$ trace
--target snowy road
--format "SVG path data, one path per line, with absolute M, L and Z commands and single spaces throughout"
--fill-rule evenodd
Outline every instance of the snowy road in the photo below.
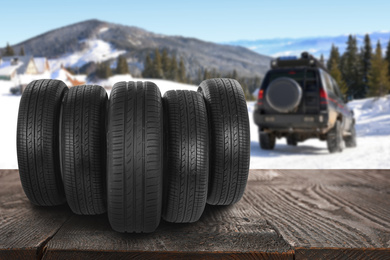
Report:
M 331 154 L 328 152 L 326 142 L 320 141 L 316 139 L 310 139 L 302 143 L 298 143 L 298 146 L 287 146 L 285 138 L 278 139 L 274 150 L 270 151 L 262 150 L 259 145 L 258 138 L 258 130 L 253 121 L 253 114 L 254 102 L 249 102 L 248 106 L 251 128 L 251 160 L 250 168 L 255 169 L 390 169 L 390 96 L 374 102 L 370 99 L 353 101 L 349 105 L 354 111 L 357 122 L 357 148 L 347 148 L 341 153 Z
M 248 102 L 248 110 L 251 123 L 251 169 L 329 169 L 333 168 L 344 169 L 366 169 L 370 168 L 381 169 L 390 169 L 390 97 L 374 102 L 371 100 L 361 100 L 352 102 L 350 106 L 354 108 L 357 121 L 358 147 L 356 148 L 345 149 L 342 153 L 333 154 L 329 154 L 325 143 L 314 139 L 301 143 L 296 147 L 287 146 L 284 138 L 278 140 L 274 151 L 265 151 L 260 149 L 258 141 L 257 130 L 257 126 L 253 123 L 252 116 L 254 102 Z M 9 94 L 10 83 L 5 81 L 0 81 L 0 169 L 18 169 L 16 153 L 16 130 L 17 116 L 20 96 L 13 96 Z M 169 89 L 188 89 L 197 90 L 193 86 L 161 80 L 153 80 L 160 88 L 162 93 Z

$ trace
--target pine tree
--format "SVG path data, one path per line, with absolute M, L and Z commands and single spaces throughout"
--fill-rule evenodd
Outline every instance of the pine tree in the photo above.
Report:
M 183 59 L 182 56 L 180 59 L 178 71 L 178 81 L 184 83 L 186 82 L 186 72 Z
M 97 71 L 96 73 L 98 77 L 102 79 L 106 79 L 112 76 L 112 71 L 109 64 L 105 62 L 101 62 L 103 63 L 98 64 Z
M 331 76 L 334 78 L 338 85 L 343 95 L 346 95 L 348 89 L 346 84 L 342 78 L 342 75 L 339 69 L 338 62 L 337 64 L 337 59 L 334 59 L 331 61 L 332 63 L 330 71 Z
M 389 39 L 386 51 L 386 54 L 385 59 L 389 65 L 388 71 L 388 75 L 390 78 L 390 41 Z
M 321 54 L 320 59 L 320 63 L 325 66 L 326 64 L 325 65 L 325 60 L 323 54 Z
M 339 48 L 333 45 L 335 44 L 332 44 L 331 50 L 329 58 L 327 62 L 327 66 L 328 70 L 331 70 L 332 64 L 332 60 L 336 60 L 337 63 L 340 67 L 340 54 L 338 49 Z
M 171 62 L 168 56 L 167 50 L 165 49 L 164 49 L 161 56 L 162 69 L 163 73 L 165 79 L 168 79 L 169 77 L 170 64 Z
M 145 78 L 151 78 L 152 76 L 153 66 L 149 53 L 146 57 L 145 63 L 144 66 L 144 70 L 142 72 L 142 77 Z
M 128 74 L 129 72 L 129 70 L 126 58 L 124 56 L 120 55 L 117 60 L 117 64 L 116 71 L 117 74 Z
M 362 69 L 362 65 L 361 58 L 358 52 L 356 37 L 350 35 L 347 44 L 347 48 L 341 59 L 341 70 L 343 78 L 347 85 L 348 89 L 348 95 L 349 95 L 355 98 L 361 98 L 365 96 L 365 90 L 363 80 Z
M 161 59 L 160 53 L 158 49 L 156 49 L 155 52 L 153 63 L 153 69 L 152 78 L 162 79 L 164 75 L 163 74 Z
M 23 45 L 20 49 L 19 55 L 21 56 L 25 56 L 25 52 L 23 47 Z
M 169 71 L 168 78 L 169 79 L 173 81 L 177 81 L 178 79 L 178 69 L 176 57 L 177 56 L 173 55 L 170 61 Z
M 211 78 L 210 75 L 210 74 L 206 68 L 204 71 L 203 78 L 203 80 L 206 80 Z
M 367 84 L 368 78 L 368 73 L 370 69 L 371 65 L 372 51 L 371 41 L 369 35 L 370 34 L 366 34 L 364 40 L 364 45 L 362 49 L 362 63 L 363 77 L 363 81 L 366 85 Z
M 230 78 L 235 79 L 237 80 L 238 79 L 238 75 L 236 70 L 234 69 L 232 73 L 232 77 Z
M 388 64 L 387 60 L 383 59 L 380 41 L 378 41 L 376 48 L 375 53 L 372 57 L 371 62 L 371 67 L 368 76 L 368 82 L 369 90 L 368 94 L 371 96 L 383 96 L 389 93 L 390 89 L 390 81 L 388 75 L 388 68 L 389 64 Z
M 14 56 L 15 54 L 14 50 L 13 49 L 9 44 L 10 43 L 7 43 L 5 51 L 3 56 Z
M 203 69 L 199 68 L 197 74 L 197 83 L 196 81 L 197 85 L 201 83 L 203 79 L 202 76 L 202 70 Z

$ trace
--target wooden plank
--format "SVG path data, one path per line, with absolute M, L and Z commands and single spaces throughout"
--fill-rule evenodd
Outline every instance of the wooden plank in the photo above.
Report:
M 21 185 L 18 172 L 17 170 L 0 170 L 0 259 L 39 259 L 42 253 L 42 248 L 48 240 L 54 235 L 67 219 L 71 216 L 71 212 L 67 206 L 53 207 L 54 208 L 33 206 L 28 200 L 23 191 Z
M 227 207 L 208 207 L 199 222 L 188 224 L 173 224 L 162 222 L 157 231 L 151 234 L 121 234 L 111 230 L 106 215 L 94 216 L 79 216 L 72 214 L 67 206 L 57 207 L 35 207 L 29 203 L 22 190 L 17 171 L 8 171 L 0 170 L 0 259 L 26 258 L 67 259 L 103 258 L 116 259 L 134 257 L 141 258 L 228 258 L 251 259 L 255 258 L 280 259 L 361 259 L 365 258 L 380 259 L 390 259 L 390 170 L 258 170 L 250 172 L 249 182 L 243 199 L 237 204 Z
M 260 217 L 267 219 L 271 225 L 275 227 L 289 244 L 296 248 L 296 258 L 309 259 L 331 259 L 336 258 L 343 254 L 347 256 L 355 256 L 359 253 L 374 255 L 386 255 L 390 259 L 389 251 L 390 245 L 390 170 L 272 170 L 270 171 L 251 171 L 249 184 L 244 199 L 251 202 Z M 375 252 L 377 248 L 379 252 Z
M 349 260 L 353 259 L 354 260 L 379 259 L 383 260 L 390 259 L 390 248 L 358 248 L 360 249 L 352 248 L 295 248 L 295 260 L 319 260 L 328 259 Z
M 223 256 L 247 259 L 259 258 L 284 259 L 293 259 L 293 250 L 265 220 L 258 217 L 256 213 L 251 210 L 251 206 L 245 203 L 240 203 L 230 207 L 207 207 L 205 212 L 200 221 L 190 224 L 173 224 L 162 222 L 156 232 L 149 234 L 121 234 L 111 230 L 106 215 L 92 217 L 80 216 L 73 216 L 56 235 L 49 242 L 46 246 L 44 259 L 82 259 L 88 256 L 93 258 L 103 253 L 104 258 L 111 257 L 115 259 L 123 257 L 158 258 L 200 258 L 205 257 L 218 258 Z M 115 251 L 115 254 L 108 254 Z

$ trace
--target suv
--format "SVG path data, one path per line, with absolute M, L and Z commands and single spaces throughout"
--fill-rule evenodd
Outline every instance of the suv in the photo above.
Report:
M 346 105 L 338 85 L 321 62 L 317 60 L 306 52 L 303 52 L 300 59 L 293 57 L 281 57 L 271 61 L 271 68 L 266 75 L 259 90 L 257 103 L 254 112 L 254 120 L 259 128 L 259 137 L 261 149 L 274 149 L 276 138 L 286 137 L 287 144 L 296 146 L 298 142 L 311 138 L 318 138 L 323 141 L 327 141 L 327 146 L 330 153 L 341 152 L 344 146 L 349 147 L 356 147 L 355 121 L 351 110 Z

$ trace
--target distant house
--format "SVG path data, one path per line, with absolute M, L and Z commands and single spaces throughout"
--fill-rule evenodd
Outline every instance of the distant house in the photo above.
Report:
M 50 72 L 50 65 L 48 59 L 45 57 L 36 57 L 38 58 L 34 58 L 34 62 L 38 72 L 38 74 L 42 74 L 46 72 Z
M 51 72 L 50 71 L 50 66 L 48 60 L 44 57 L 39 57 L 35 58 L 31 56 L 12 56 L 8 57 L 3 57 L 0 64 L 0 79 L 7 80 L 12 80 L 18 75 L 37 75 Z
M 86 83 L 86 75 L 74 75 L 67 70 L 66 70 L 62 65 L 61 68 L 57 70 L 52 72 L 51 77 L 53 79 L 61 80 L 62 81 L 69 87 L 77 86 L 78 85 L 82 85 Z

